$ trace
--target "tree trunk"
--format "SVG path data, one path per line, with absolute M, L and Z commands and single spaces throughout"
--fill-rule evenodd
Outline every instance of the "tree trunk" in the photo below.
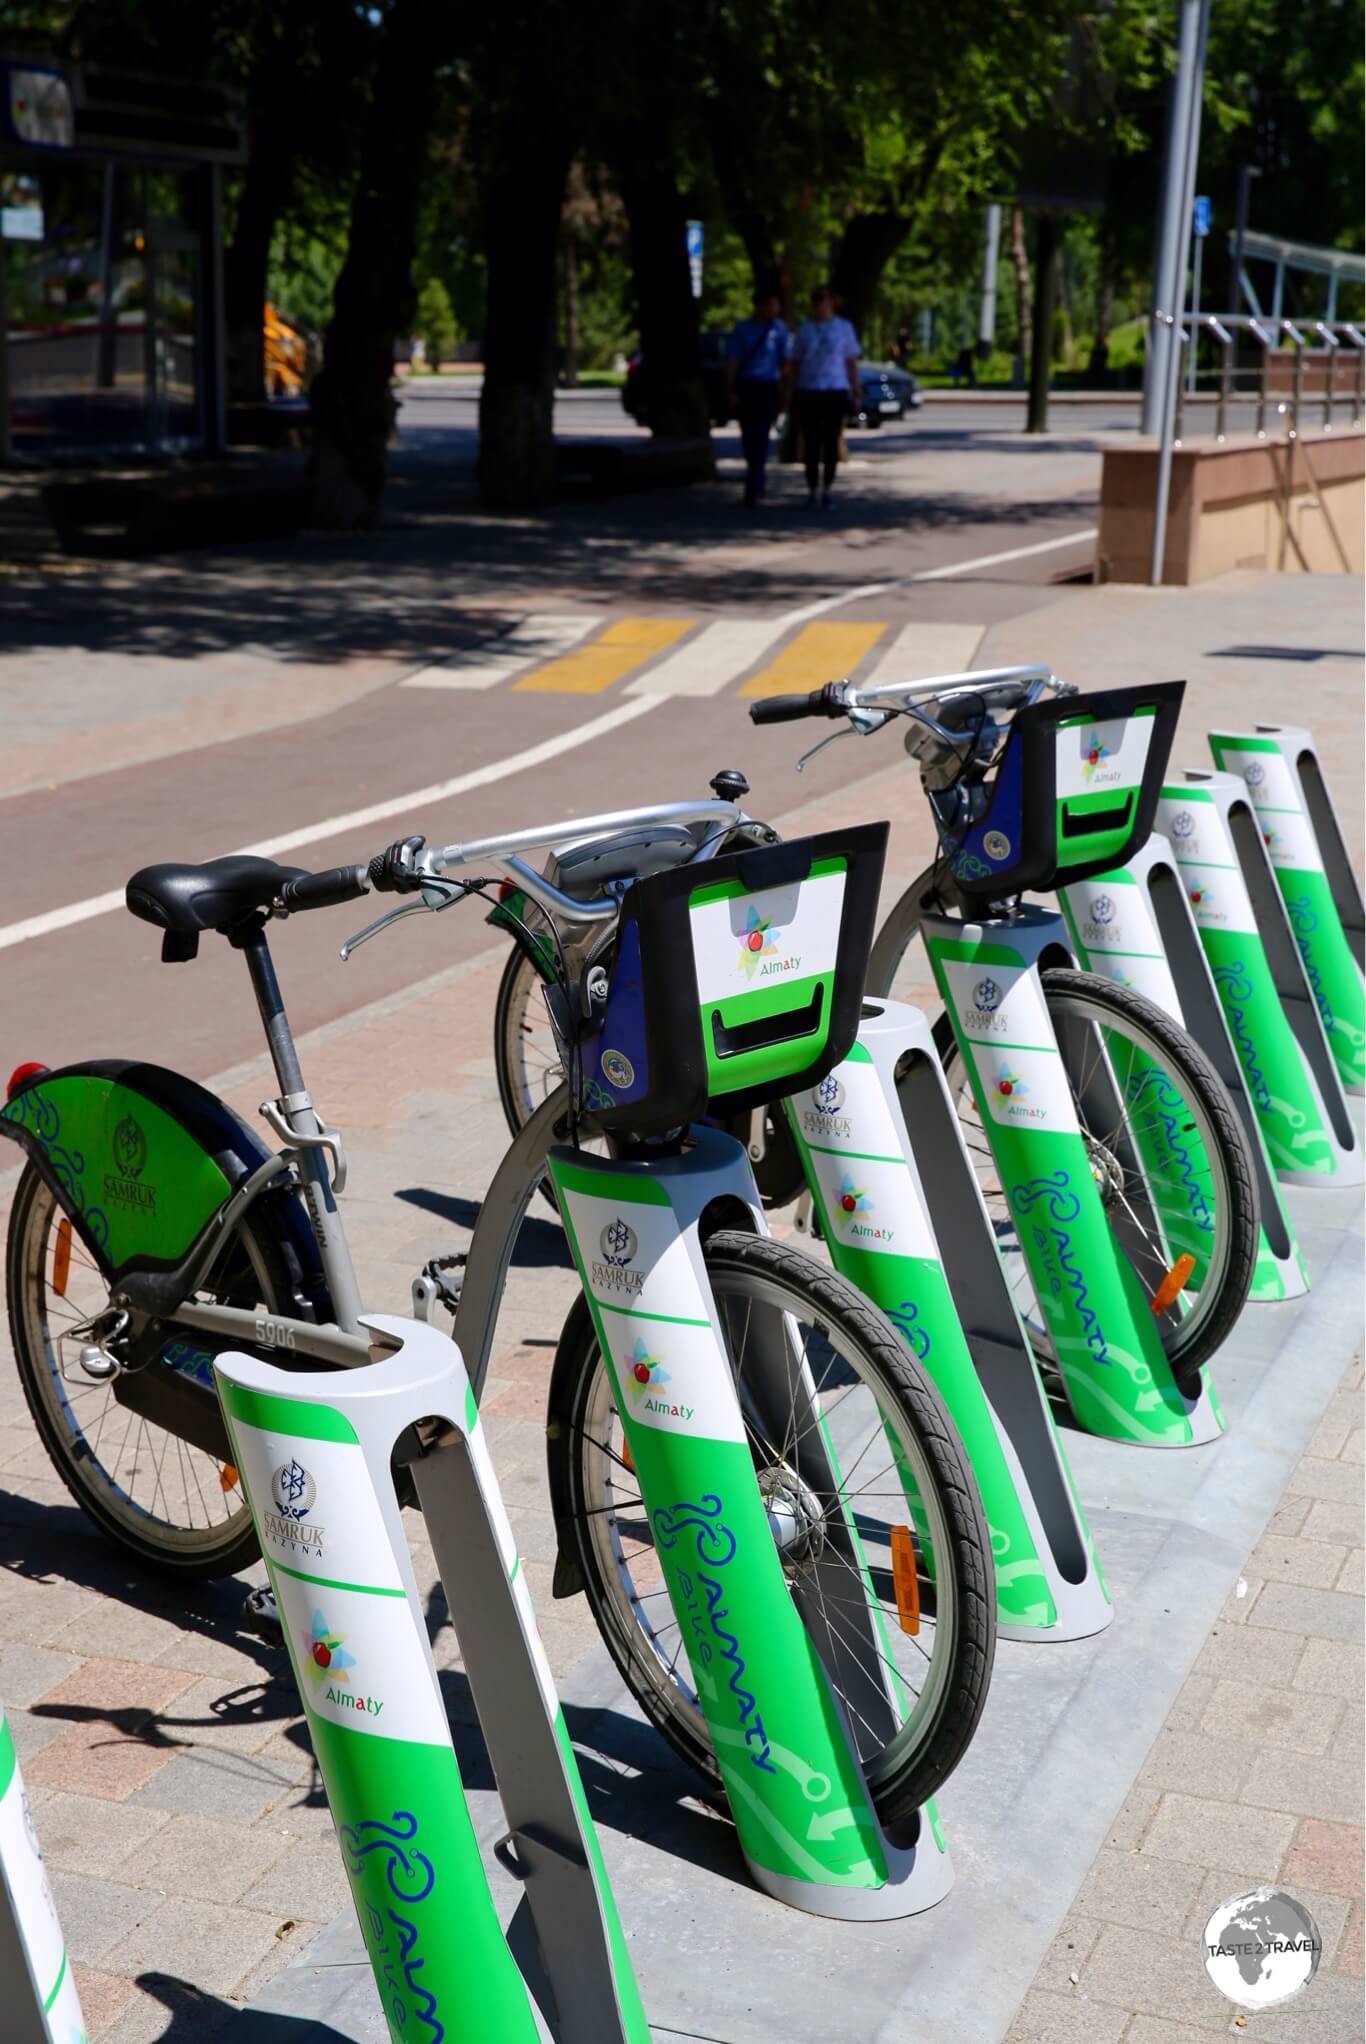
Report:
M 1088 365 L 1088 374 L 1093 377 L 1108 373 L 1108 346 L 1115 288 L 1113 271 L 1110 265 L 1108 248 L 1103 247 L 1096 301 L 1096 330 Z
M 275 133 L 258 129 L 244 177 L 233 239 L 224 252 L 224 298 L 229 402 L 258 403 L 266 393 L 264 355 L 263 316 L 270 249 L 276 223 L 287 204 L 294 156 L 287 130 Z
M 1036 247 L 1036 289 L 1032 327 L 1029 396 L 1026 433 L 1043 433 L 1048 429 L 1048 399 L 1051 376 L 1051 344 L 1057 273 L 1055 258 L 1059 244 L 1059 220 L 1051 211 L 1043 210 L 1038 213 Z
M 619 183 L 628 218 L 630 248 L 639 310 L 646 422 L 656 437 L 709 438 L 710 419 L 702 375 L 697 300 L 693 297 L 686 243 L 685 209 L 672 162 L 661 162 L 654 154 L 658 137 L 637 132 L 623 138 L 618 154 Z
M 1017 206 L 1011 210 L 1011 253 L 1016 282 L 1017 340 L 1018 357 L 1022 370 L 1031 343 L 1032 327 L 1030 266 L 1025 236 L 1023 209 Z
M 835 257 L 831 282 L 840 312 L 851 321 L 862 340 L 872 317 L 877 291 L 886 266 L 906 238 L 913 222 L 909 214 L 887 210 L 855 215 L 846 222 Z
M 565 221 L 563 229 L 564 273 L 564 345 L 562 381 L 565 388 L 576 388 L 578 380 L 579 322 L 577 243 L 577 227 L 573 220 Z
M 418 204 L 436 88 L 436 74 L 454 18 L 440 0 L 394 0 L 381 51 L 352 211 L 346 260 L 336 286 L 333 316 L 326 334 L 323 367 L 311 386 L 313 522 L 337 530 L 377 525 L 387 473 L 387 448 L 397 410 L 390 389 L 395 343 L 415 312 L 411 275 Z
M 490 177 L 484 193 L 484 236 L 487 265 L 487 295 L 484 346 L 485 371 L 479 411 L 480 439 L 477 478 L 482 501 L 492 510 L 511 512 L 535 509 L 554 497 L 556 470 L 553 426 L 556 340 L 556 262 L 563 198 L 572 152 L 570 142 L 547 121 L 523 120 L 520 113 L 502 139 L 501 168 Z

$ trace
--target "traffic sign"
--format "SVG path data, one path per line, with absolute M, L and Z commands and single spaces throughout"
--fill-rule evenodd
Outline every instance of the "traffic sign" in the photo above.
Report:
M 1209 197 L 1196 195 L 1193 202 L 1193 231 L 1196 237 L 1207 237 L 1211 227 L 1211 205 Z
M 692 295 L 697 298 L 702 295 L 703 224 L 699 221 L 687 221 L 685 225 L 687 252 L 690 270 Z

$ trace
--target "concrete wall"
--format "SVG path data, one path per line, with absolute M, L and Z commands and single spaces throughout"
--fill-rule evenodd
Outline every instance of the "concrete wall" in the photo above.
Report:
M 1238 568 L 1362 574 L 1366 569 L 1366 496 L 1366 437 L 1361 429 L 1344 429 L 1325 435 L 1309 431 L 1295 444 L 1240 436 L 1222 443 L 1191 443 L 1174 450 L 1163 582 L 1185 585 Z M 1104 450 L 1096 579 L 1100 581 L 1149 582 L 1158 457 L 1157 443 L 1149 439 Z

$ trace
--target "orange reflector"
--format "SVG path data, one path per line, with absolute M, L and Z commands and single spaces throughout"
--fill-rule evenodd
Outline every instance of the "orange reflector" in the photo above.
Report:
M 1181 1254 L 1171 1266 L 1152 1296 L 1151 1307 L 1154 1316 L 1159 1316 L 1171 1306 L 1184 1288 L 1195 1267 L 1195 1258 L 1189 1254 Z
M 219 1480 L 222 1491 L 226 1493 L 236 1487 L 239 1482 L 239 1474 L 237 1468 L 229 1462 L 222 1466 Z
M 895 1525 L 890 1530 L 893 1582 L 900 1625 L 904 1632 L 911 1635 L 918 1634 L 920 1619 L 919 1589 L 912 1530 L 906 1525 Z
M 63 1217 L 59 1223 L 54 1244 L 52 1281 L 54 1293 L 62 1297 L 66 1295 L 71 1260 L 72 1228 L 69 1218 Z
M 622 1450 L 622 1457 L 628 1470 L 634 1473 L 634 1464 L 629 1442 L 623 1435 Z

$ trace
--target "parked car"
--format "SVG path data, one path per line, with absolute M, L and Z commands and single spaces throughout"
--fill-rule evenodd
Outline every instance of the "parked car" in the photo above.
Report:
M 726 425 L 732 416 L 726 395 L 725 368 L 728 336 L 726 329 L 705 330 L 701 335 L 702 375 L 710 420 L 716 426 Z M 645 367 L 643 354 L 638 350 L 628 358 L 625 383 L 622 388 L 622 404 L 628 415 L 639 423 L 645 421 Z
M 913 373 L 890 364 L 864 363 L 860 367 L 861 406 L 851 423 L 864 427 L 878 427 L 887 419 L 903 419 L 910 410 L 918 409 L 923 403 L 922 394 Z

